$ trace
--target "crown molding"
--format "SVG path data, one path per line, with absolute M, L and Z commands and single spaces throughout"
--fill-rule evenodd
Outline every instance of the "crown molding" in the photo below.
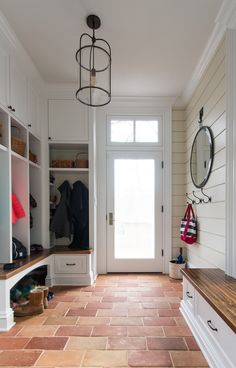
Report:
M 216 50 L 222 39 L 225 33 L 227 28 L 236 28 L 236 0 L 225 0 L 222 5 L 219 11 L 215 20 L 215 25 L 213 31 L 201 56 L 191 78 L 187 84 L 182 94 L 181 99 L 185 105 L 188 103 L 192 96 L 194 91 L 199 83 L 206 69 L 214 55 Z

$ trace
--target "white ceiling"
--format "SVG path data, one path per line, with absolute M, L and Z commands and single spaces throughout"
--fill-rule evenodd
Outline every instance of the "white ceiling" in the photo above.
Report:
M 214 22 L 223 0 L 0 0 L 0 9 L 5 16 L 45 81 L 49 83 L 75 83 L 77 76 L 77 67 L 74 56 L 79 43 L 79 38 L 82 32 L 91 32 L 86 25 L 86 16 L 92 13 L 101 17 L 102 25 L 96 34 L 106 39 L 110 43 L 112 50 L 112 94 L 116 96 L 177 96 L 181 95 L 194 70 L 201 56 L 214 27 Z

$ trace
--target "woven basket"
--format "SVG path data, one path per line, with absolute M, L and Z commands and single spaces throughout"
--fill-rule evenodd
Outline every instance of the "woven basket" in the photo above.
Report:
M 182 279 L 183 277 L 181 272 L 181 268 L 182 269 L 186 267 L 186 263 L 181 264 L 177 264 L 175 260 L 173 260 L 169 262 L 169 275 L 171 278 L 178 279 Z
M 89 162 L 87 158 L 88 157 L 88 153 L 86 152 L 81 152 L 77 154 L 76 157 L 74 164 L 75 168 L 88 168 L 89 166 Z M 84 158 L 80 158 L 82 157 L 84 156 Z
M 39 162 L 37 160 L 37 155 L 35 154 L 30 150 L 29 151 L 29 160 L 35 163 Z
M 12 151 L 13 151 L 22 156 L 26 155 L 25 154 L 26 143 L 19 138 L 12 136 L 11 139 L 11 147 Z
M 52 160 L 52 167 L 55 168 L 72 168 L 73 166 L 73 160 Z

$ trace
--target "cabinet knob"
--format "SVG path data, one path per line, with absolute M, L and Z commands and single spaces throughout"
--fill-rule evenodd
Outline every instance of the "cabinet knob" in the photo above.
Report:
M 10 109 L 14 112 L 15 112 L 15 109 L 14 108 Z
M 8 109 L 12 110 L 12 106 L 10 105 L 6 107 L 8 107 Z
M 28 127 L 31 127 L 33 125 L 29 124 L 28 123 Z
M 50 140 L 53 138 L 49 137 L 47 138 Z

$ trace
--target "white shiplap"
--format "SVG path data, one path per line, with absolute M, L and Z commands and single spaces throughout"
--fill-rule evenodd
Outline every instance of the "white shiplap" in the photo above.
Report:
M 212 173 L 204 189 L 207 195 L 212 197 L 212 203 L 195 205 L 195 209 L 199 223 L 198 242 L 192 246 L 187 246 L 187 255 L 189 263 L 195 267 L 217 267 L 224 270 L 225 264 L 225 189 L 226 175 L 225 171 L 226 161 L 226 156 L 225 152 L 226 142 L 225 83 L 225 37 L 220 44 L 216 52 L 192 97 L 186 109 L 186 138 L 185 145 L 186 151 L 185 166 L 185 187 L 187 192 L 194 190 L 199 197 L 202 197 L 201 191 L 194 187 L 191 180 L 189 165 L 192 144 L 195 135 L 198 129 L 198 116 L 200 108 L 204 108 L 203 124 L 211 127 L 214 139 L 215 152 Z
M 172 111 L 172 257 L 176 257 L 179 253 L 179 247 L 185 247 L 185 243 L 182 242 L 179 237 L 179 230 L 181 218 L 183 217 L 186 199 L 185 194 L 185 181 L 186 175 L 185 171 L 186 153 L 185 145 L 186 137 L 185 115 L 185 111 L 180 109 L 176 109 Z

